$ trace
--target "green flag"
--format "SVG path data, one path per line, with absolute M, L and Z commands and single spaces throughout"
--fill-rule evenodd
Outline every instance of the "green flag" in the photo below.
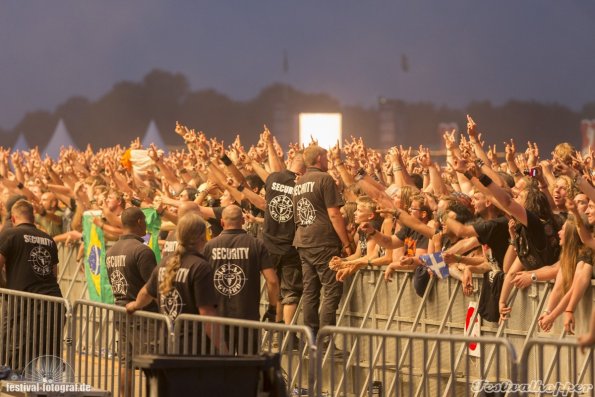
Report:
M 161 251 L 158 243 L 160 227 L 161 227 L 161 219 L 154 208 L 143 208 L 142 210 L 145 215 L 146 219 L 147 229 L 147 234 L 144 238 L 145 244 L 149 246 L 153 251 L 155 255 L 157 263 L 159 264 L 161 260 Z
M 88 283 L 88 288 L 89 298 L 93 301 L 108 303 L 114 303 L 114 298 L 105 262 L 105 256 L 106 252 L 104 238 L 103 230 L 93 223 L 93 218 L 101 215 L 101 211 L 86 211 L 83 215 L 84 264 L 85 272 Z

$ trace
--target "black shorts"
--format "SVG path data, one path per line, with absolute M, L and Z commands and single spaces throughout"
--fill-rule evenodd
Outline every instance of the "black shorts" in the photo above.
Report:
M 298 253 L 296 249 L 292 247 L 288 253 L 280 255 L 278 254 L 269 254 L 272 263 L 276 268 L 278 277 L 280 280 L 280 285 L 281 303 L 285 305 L 298 303 L 302 294 L 303 287 L 301 261 Z

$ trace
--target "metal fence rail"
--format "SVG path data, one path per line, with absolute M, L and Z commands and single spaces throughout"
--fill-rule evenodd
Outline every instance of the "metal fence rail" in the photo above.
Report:
M 143 354 L 165 354 L 169 352 L 171 337 L 173 333 L 173 324 L 167 316 L 154 313 L 140 311 L 129 316 L 123 307 L 87 301 L 77 300 L 73 306 L 72 327 L 73 337 L 75 341 L 71 363 L 75 370 L 75 378 L 77 382 L 84 383 L 100 389 L 110 390 L 113 396 L 143 395 L 143 388 L 138 386 L 144 384 L 143 375 L 131 365 L 132 357 Z
M 572 396 L 579 395 L 591 396 L 595 394 L 593 387 L 595 383 L 595 362 L 594 357 L 595 347 L 582 351 L 575 340 L 567 339 L 561 339 L 566 335 L 562 334 L 560 339 L 535 338 L 528 341 L 520 357 L 520 374 L 519 381 L 530 389 L 523 395 L 536 396 L 547 394 L 558 395 L 568 395 Z
M 522 364 L 525 381 L 595 383 L 592 352 L 583 356 L 571 340 L 558 341 L 550 338 L 564 338 L 561 319 L 557 320 L 550 335 L 538 330 L 537 320 L 546 303 L 552 284 L 536 283 L 524 290 L 512 290 L 513 311 L 508 321 L 499 325 L 485 322 L 481 327 L 482 335 L 497 338 L 523 354 L 520 361 L 509 361 L 503 345 L 479 343 L 481 358 L 469 357 L 466 343 L 457 339 L 465 330 L 466 310 L 470 301 L 478 299 L 479 287 L 471 298 L 462 296 L 457 279 L 434 281 L 423 298 L 417 297 L 411 285 L 411 273 L 395 272 L 393 283 L 384 283 L 381 269 L 367 268 L 359 271 L 346 285 L 346 291 L 338 311 L 337 323 L 357 333 L 336 336 L 328 349 L 317 352 L 309 328 L 217 318 L 207 320 L 217 325 L 239 353 L 280 352 L 289 390 L 315 396 L 322 391 L 362 397 L 370 394 L 370 387 L 383 387 L 383 395 L 479 395 L 465 385 L 467 370 L 470 379 L 508 379 L 511 369 Z M 71 304 L 86 293 L 86 280 L 76 260 L 76 246 L 62 246 L 60 253 L 59 280 L 65 299 L 0 289 L 0 363 L 22 370 L 29 358 L 48 353 L 61 357 L 74 368 L 77 381 L 113 391 L 114 395 L 131 394 L 118 388 L 133 373 L 129 391 L 136 390 L 140 379 L 137 371 L 128 371 L 122 359 L 137 353 L 160 353 L 219 354 L 202 330 L 207 319 L 199 316 L 181 316 L 174 324 L 165 316 L 141 313 L 127 317 L 123 308 L 78 300 L 76 308 Z M 595 281 L 575 310 L 577 333 L 585 333 L 593 305 Z M 400 333 L 420 332 L 421 339 L 402 338 Z M 121 336 L 128 340 L 136 340 L 137 346 L 122 347 Z M 317 371 L 315 360 L 320 360 L 321 371 Z M 335 345 L 346 353 L 334 353 Z M 468 323 L 474 324 L 476 310 Z M 301 313 L 299 307 L 294 318 L 299 319 Z M 475 278 L 474 283 L 481 286 L 481 280 Z
M 314 346 L 312 331 L 308 327 L 302 326 L 291 326 L 282 324 L 184 314 L 176 318 L 174 328 L 172 353 L 186 355 L 210 355 L 219 354 L 213 343 L 209 343 L 206 335 L 205 328 L 209 327 L 220 335 L 224 335 L 229 354 L 244 355 L 251 355 L 263 353 L 279 353 L 281 357 L 281 364 L 286 376 L 286 387 L 289 395 L 303 395 L 314 396 L 315 358 L 316 354 Z
M 59 259 L 58 281 L 63 297 L 73 304 L 76 299 L 88 299 L 87 288 L 87 282 L 84 271 L 82 260 L 77 262 L 76 258 L 81 243 L 57 243 Z
M 0 288 L 0 364 L 8 366 L 21 375 L 30 363 L 39 356 L 55 356 L 65 361 L 71 349 L 69 328 L 67 324 L 71 314 L 71 307 L 66 299 Z
M 331 339 L 335 342 L 328 344 L 330 362 L 323 366 L 321 353 L 317 359 L 317 395 L 329 394 L 335 396 L 363 395 L 368 396 L 380 395 L 387 396 L 436 396 L 445 393 L 450 396 L 469 396 L 484 383 L 517 382 L 517 358 L 513 347 L 506 339 L 486 337 L 476 338 L 452 335 L 434 335 L 415 333 L 364 330 L 342 327 L 326 327 L 319 331 L 316 348 L 320 351 L 325 349 L 327 339 Z M 456 351 L 461 347 L 465 348 L 474 343 L 479 343 L 479 354 L 484 358 L 488 348 L 495 348 L 495 361 L 507 363 L 505 372 L 499 370 L 500 364 L 495 371 L 488 373 L 481 358 L 471 357 L 468 353 L 461 368 L 457 369 L 454 364 Z M 351 346 L 358 346 L 349 353 L 356 358 L 349 367 L 344 359 L 344 353 L 348 352 Z M 370 365 L 374 357 L 374 349 L 378 344 L 383 346 L 380 358 L 375 364 Z M 337 381 L 339 372 L 345 373 L 348 380 L 339 386 Z M 430 366 L 430 349 L 435 345 L 435 359 Z M 398 360 L 406 353 L 404 346 L 416 346 L 415 350 L 410 348 L 404 359 Z M 449 377 L 457 380 L 446 389 Z M 413 354 L 419 350 L 423 354 Z

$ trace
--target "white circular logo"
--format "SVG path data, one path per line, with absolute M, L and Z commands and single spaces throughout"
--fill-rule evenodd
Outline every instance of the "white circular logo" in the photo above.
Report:
M 276 221 L 282 223 L 289 221 L 293 218 L 293 205 L 292 201 L 288 196 L 284 195 L 278 195 L 271 200 L 268 205 L 270 216 Z
M 118 270 L 114 270 L 111 275 L 110 279 L 112 287 L 113 293 L 119 295 L 126 295 L 128 286 L 125 276 Z
M 180 313 L 183 305 L 181 297 L 178 291 L 174 287 L 165 295 L 160 295 L 160 306 L 163 312 L 170 317 L 175 319 Z
M 50 274 L 51 270 L 51 255 L 49 251 L 45 247 L 41 246 L 37 246 L 32 249 L 30 253 L 29 262 L 31 262 L 33 270 L 37 275 L 45 277 Z
M 310 201 L 305 198 L 301 198 L 297 203 L 297 211 L 300 222 L 303 226 L 308 226 L 314 223 L 315 219 L 316 219 L 316 215 L 314 207 Z
M 223 295 L 230 297 L 238 294 L 243 288 L 246 282 L 245 274 L 242 268 L 234 264 L 228 263 L 217 268 L 214 275 L 214 280 L 215 288 Z
M 40 383 L 57 383 L 74 382 L 74 372 L 71 366 L 58 357 L 49 355 L 45 356 L 41 356 L 28 363 L 24 370 L 23 376 L 25 381 Z

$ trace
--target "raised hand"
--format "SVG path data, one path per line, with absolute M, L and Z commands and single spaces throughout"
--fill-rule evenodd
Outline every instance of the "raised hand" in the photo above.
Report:
M 449 133 L 448 131 L 443 134 L 443 138 L 445 143 L 445 146 L 447 150 L 454 150 L 456 147 L 456 143 L 455 134 L 456 130 L 454 129 Z
M 331 148 L 330 148 L 329 152 L 330 156 L 333 161 L 338 162 L 341 160 L 341 150 L 339 146 L 339 142 L 338 139 L 336 145 Z
M 494 146 L 488 146 L 488 150 L 487 155 L 488 159 L 491 161 L 492 165 L 497 165 L 498 163 L 497 153 L 496 144 L 492 145 Z
M 514 160 L 516 153 L 516 148 L 515 143 L 513 139 L 510 139 L 510 143 L 504 142 L 505 148 L 505 160 L 508 162 L 514 162 Z
M 469 114 L 468 116 L 467 114 L 467 135 L 468 133 L 470 139 L 475 141 L 478 137 L 477 133 L 476 124 Z

